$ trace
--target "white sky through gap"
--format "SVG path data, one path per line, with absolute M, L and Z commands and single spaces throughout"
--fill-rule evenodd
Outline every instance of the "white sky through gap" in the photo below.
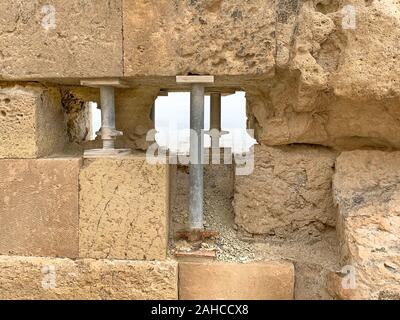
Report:
M 155 127 L 158 132 L 156 136 L 156 140 L 160 146 L 167 147 L 173 151 L 188 152 L 189 148 L 190 104 L 190 92 L 184 92 L 178 93 L 173 92 L 166 96 L 158 97 L 155 104 Z M 247 151 L 256 141 L 249 136 L 246 130 L 246 103 L 245 92 L 236 92 L 238 93 L 222 97 L 222 112 L 221 116 L 222 120 L 222 130 L 229 131 L 229 134 L 223 136 L 221 140 L 221 146 L 231 148 L 235 153 Z M 205 96 L 205 130 L 209 130 L 210 124 L 210 96 Z M 205 147 L 210 147 L 210 137 L 205 134 Z

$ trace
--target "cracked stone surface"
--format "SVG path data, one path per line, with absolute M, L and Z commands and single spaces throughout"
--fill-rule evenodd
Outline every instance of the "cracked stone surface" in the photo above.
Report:
M 343 290 L 341 286 L 342 278 L 338 275 L 340 282 L 332 275 L 332 291 L 341 299 L 400 299 L 400 255 L 399 251 L 400 241 L 400 152 L 372 151 L 355 151 L 342 153 L 337 160 L 334 182 L 334 190 L 335 200 L 339 206 L 339 216 L 337 229 L 339 235 L 342 266 L 351 266 L 355 272 L 355 287 L 350 290 Z
M 0 298 L 10 300 L 102 300 L 165 300 L 177 299 L 178 295 L 177 285 L 178 271 L 177 263 L 173 261 L 154 262 L 142 261 L 101 260 L 83 259 L 74 260 L 68 259 L 9 256 L 0 256 Z
M 283 236 L 289 235 L 294 231 L 313 224 L 318 228 L 324 229 L 324 225 L 333 227 L 336 223 L 336 209 L 333 201 L 331 184 L 334 171 L 335 153 L 326 148 L 307 146 L 275 147 L 259 146 L 255 145 L 255 168 L 253 174 L 246 176 L 236 176 L 235 181 L 234 209 L 235 213 L 235 222 L 246 231 L 253 234 L 265 234 Z
M 104 159 L 86 160 L 80 174 L 80 201 L 79 244 L 80 258 L 102 258 L 147 260 L 166 259 L 168 231 L 167 223 L 169 202 L 168 189 L 168 167 L 163 165 L 151 165 L 146 162 L 145 154 L 134 154 L 134 155 L 116 159 L 108 158 Z

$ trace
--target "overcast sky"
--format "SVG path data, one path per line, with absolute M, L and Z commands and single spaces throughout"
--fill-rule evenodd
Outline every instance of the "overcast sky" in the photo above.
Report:
M 190 124 L 190 93 L 169 93 L 168 96 L 157 97 L 156 106 L 155 122 L 156 128 L 159 132 L 156 137 L 157 142 L 162 146 L 166 146 L 173 150 L 183 151 L 188 150 L 189 132 L 183 129 L 188 129 Z M 254 144 L 254 140 L 250 138 L 246 131 L 246 101 L 244 92 L 238 92 L 235 94 L 222 97 L 222 130 L 229 131 L 228 135 L 223 136 L 221 144 L 225 147 L 233 147 L 235 152 L 247 151 L 250 146 Z M 208 130 L 210 125 L 210 97 L 206 95 L 205 102 L 205 130 Z M 207 148 L 210 144 L 210 139 L 207 135 L 205 138 L 205 145 Z

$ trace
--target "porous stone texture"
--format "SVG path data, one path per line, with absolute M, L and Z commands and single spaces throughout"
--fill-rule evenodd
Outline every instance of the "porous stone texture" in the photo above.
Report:
M 340 240 L 341 258 L 342 265 L 354 267 L 356 286 L 350 293 L 337 285 L 336 292 L 340 297 L 358 299 L 385 299 L 389 297 L 400 297 L 400 257 L 398 249 L 400 242 L 400 170 L 400 152 L 364 151 L 354 151 L 352 152 L 343 152 L 337 159 L 334 181 L 334 195 L 340 211 L 337 228 Z
M 159 88 L 139 87 L 141 88 L 129 89 L 116 89 L 116 125 L 117 129 L 123 131 L 124 136 L 117 138 L 117 145 L 121 147 L 126 147 L 138 150 L 146 150 L 150 142 L 146 142 L 146 137 L 149 131 L 154 128 L 154 123 L 151 119 L 151 109 L 159 92 Z
M 80 174 L 80 203 L 79 242 L 80 257 L 87 258 L 106 258 L 148 260 L 165 259 L 168 239 L 169 177 L 167 165 L 152 165 L 148 163 L 144 154 L 134 154 L 134 155 L 116 159 L 110 158 L 86 160 Z
M 173 2 L 166 0 L 137 1 L 125 0 L 123 8 L 124 20 L 124 52 L 125 76 L 148 75 L 171 75 L 192 73 L 197 74 L 231 75 L 252 74 L 269 74 L 274 72 L 275 34 L 275 19 L 274 0 L 255 0 L 244 3 L 240 0 L 182 1 Z M 149 24 L 149 20 L 154 22 Z
M 0 79 L 24 79 L 78 77 L 99 77 L 122 76 L 122 23 L 121 0 L 99 0 L 95 2 L 91 1 L 69 0 L 54 0 L 50 2 L 45 0 L 31 1 L 8 0 L 0 2 Z
M 253 0 L 244 2 L 239 0 L 202 0 L 190 1 L 122 0 L 90 2 L 57 0 L 52 2 L 56 12 L 56 27 L 45 31 L 42 22 L 49 22 L 46 10 L 42 14 L 43 1 L 22 4 L 15 0 L 1 3 L 0 56 L 0 79 L 55 79 L 59 82 L 77 84 L 82 77 L 124 77 L 134 86 L 146 84 L 166 88 L 177 88 L 175 74 L 212 74 L 216 76 L 216 86 L 240 89 L 247 92 L 249 126 L 255 130 L 255 136 L 260 143 L 267 145 L 281 145 L 295 143 L 320 144 L 338 149 L 377 148 L 400 149 L 400 137 L 397 133 L 400 120 L 400 85 L 397 43 L 399 38 L 400 6 L 397 0 L 366 1 L 362 0 Z M 139 149 L 147 147 L 142 136 L 148 125 L 148 119 L 143 119 L 145 127 L 126 127 L 126 137 L 118 140 Z
M 0 139 L 2 142 L 0 145 L 0 158 L 34 158 L 46 156 L 59 152 L 63 149 L 66 141 L 66 132 L 64 118 L 61 106 L 61 98 L 59 90 L 55 88 L 51 88 L 16 85 L 12 87 L 0 87 Z
M 236 224 L 247 232 L 253 234 L 264 234 L 284 236 L 289 234 L 296 230 L 314 225 L 318 228 L 324 229 L 324 225 L 335 226 L 336 222 L 336 210 L 333 202 L 331 186 L 335 160 L 335 153 L 323 147 L 303 146 L 293 146 L 273 147 L 254 145 L 255 168 L 252 174 L 244 176 L 236 176 L 235 181 L 234 207 Z
M 328 1 L 324 0 L 306 1 L 277 0 L 276 51 L 276 72 L 274 78 L 248 84 L 245 88 L 247 93 L 249 124 L 254 129 L 257 140 L 265 145 L 280 145 L 292 143 L 320 144 L 341 149 L 349 149 L 369 147 L 400 148 L 400 137 L 397 133 L 400 119 L 399 84 L 399 57 L 396 50 L 399 36 L 394 30 L 399 30 L 400 16 L 400 4 L 395 0 L 369 1 L 356 0 L 352 1 Z
M 128 300 L 177 299 L 177 263 L 172 261 L 158 262 L 102 260 L 83 259 L 76 260 L 53 258 L 23 257 L 0 256 L 0 298 L 8 300 L 112 300 Z
M 0 254 L 69 257 L 78 257 L 78 179 L 80 164 L 80 158 L 55 158 L 53 159 L 26 159 L 0 160 Z
M 179 264 L 179 299 L 184 300 L 292 300 L 294 293 L 294 267 L 292 263 L 286 262 L 272 262 L 241 264 L 239 263 L 203 263 L 183 262 Z

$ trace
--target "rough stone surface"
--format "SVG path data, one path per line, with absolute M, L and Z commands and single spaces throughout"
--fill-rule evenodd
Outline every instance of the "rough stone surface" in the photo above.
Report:
M 330 273 L 330 265 L 325 265 L 320 263 L 316 263 L 308 261 L 294 261 L 295 269 L 295 300 L 332 300 L 335 295 L 331 294 L 327 285 L 327 280 Z
M 117 143 L 120 147 L 127 147 L 139 150 L 146 150 L 148 146 L 146 139 L 147 132 L 154 128 L 154 123 L 151 119 L 151 109 L 159 92 L 159 88 L 150 88 L 142 87 L 135 89 L 120 89 L 116 90 L 116 125 L 117 129 L 123 131 L 124 135 L 118 138 Z
M 115 300 L 177 299 L 177 263 L 172 261 L 158 262 L 95 260 L 88 259 L 76 260 L 53 258 L 21 257 L 0 256 L 0 298 L 10 300 L 24 299 L 33 300 Z
M 169 185 L 168 165 L 152 165 L 147 163 L 145 154 L 137 154 L 116 159 L 104 159 L 86 160 L 80 174 L 80 257 L 150 260 L 165 259 L 167 250 L 168 232 Z
M 66 133 L 64 119 L 61 106 L 61 99 L 59 90 L 52 88 L 36 87 L 30 86 L 24 87 L 15 85 L 14 87 L 0 87 L 0 140 L 2 141 L 0 145 L 0 158 L 33 158 L 47 156 L 61 151 L 65 144 L 66 138 Z
M 335 159 L 335 153 L 326 148 L 307 146 L 293 146 L 277 147 L 255 146 L 254 152 L 255 156 L 255 168 L 253 174 L 246 176 L 236 176 L 235 181 L 235 191 L 234 200 L 235 222 L 246 231 L 253 234 L 265 234 L 285 236 L 296 230 L 307 227 L 312 224 L 334 226 L 336 222 L 336 210 L 333 202 L 331 186 Z
M 398 51 L 400 16 L 400 5 L 397 0 L 366 1 L 362 0 L 267 0 L 208 0 L 184 1 L 128 0 L 100 1 L 95 5 L 86 1 L 72 1 L 58 0 L 53 3 L 57 12 L 55 30 L 44 31 L 41 23 L 44 17 L 40 10 L 45 3 L 41 0 L 33 3 L 22 3 L 16 0 L 1 2 L 0 29 L 0 79 L 46 79 L 53 76 L 57 81 L 78 83 L 81 77 L 101 77 L 124 76 L 134 86 L 152 83 L 156 87 L 177 88 L 174 75 L 179 74 L 216 74 L 216 86 L 224 87 L 228 86 L 247 91 L 249 126 L 254 129 L 258 142 L 267 145 L 281 145 L 295 143 L 320 144 L 338 149 L 377 148 L 400 149 L 400 136 L 396 133 L 400 123 L 400 72 Z M 128 135 L 120 141 L 139 149 L 146 148 L 141 132 L 149 126 L 148 119 L 142 119 L 145 127 L 126 127 Z M 130 109 L 121 113 L 131 118 L 134 112 Z M 140 98 L 134 102 L 140 104 Z
M 337 159 L 334 187 L 335 201 L 339 204 L 340 213 L 337 227 L 340 240 L 341 262 L 343 266 L 349 265 L 354 267 L 356 278 L 356 286 L 348 296 L 357 299 L 385 299 L 389 297 L 400 297 L 400 256 L 398 250 L 400 243 L 400 176 L 399 172 L 400 164 L 400 152 L 364 151 L 343 152 Z M 343 288 L 338 288 L 339 295 Z
M 400 148 L 400 137 L 397 133 L 400 116 L 399 88 L 400 81 L 397 48 L 399 34 L 392 30 L 399 30 L 400 16 L 400 4 L 395 0 L 369 1 L 328 1 L 322 0 L 308 1 L 277 0 L 276 51 L 276 72 L 274 77 L 258 83 L 249 83 L 245 88 L 247 93 L 249 121 L 250 126 L 255 129 L 255 136 L 259 142 L 269 145 L 280 145 L 292 143 L 320 144 L 341 149 L 349 149 L 369 147 Z M 355 13 L 354 28 L 349 27 L 349 15 L 345 5 L 352 5 Z
M 294 268 L 292 263 L 286 262 L 272 262 L 243 264 L 215 263 L 194 263 L 186 262 L 179 264 L 179 298 L 182 300 L 289 300 L 293 299 L 294 291 Z
M 83 77 L 99 77 L 122 76 L 122 23 L 121 0 L 99 0 L 95 2 L 91 1 L 69 0 L 54 0 L 50 2 L 43 0 L 34 1 L 2 0 L 0 4 L 0 79 L 25 79 L 48 78 Z M 54 11 L 54 19 L 51 17 Z
M 67 120 L 67 130 L 69 141 L 75 143 L 81 143 L 85 141 L 89 140 L 93 133 L 92 120 L 92 114 L 89 101 L 85 101 L 74 95 L 69 91 L 63 90 L 61 91 L 62 97 L 62 108 Z
M 123 9 L 124 17 L 124 52 L 125 76 L 148 75 L 170 75 L 193 73 L 221 75 L 228 74 L 232 75 L 274 73 L 274 63 L 275 41 L 274 37 L 275 21 L 274 0 L 254 0 L 244 3 L 240 0 L 180 1 L 173 2 L 166 0 L 137 1 L 125 0 Z M 149 20 L 154 22 L 149 24 Z
M 32 159 L 15 160 L 0 160 L 0 254 L 34 255 L 40 256 L 78 257 L 78 177 L 81 160 L 77 158 Z

